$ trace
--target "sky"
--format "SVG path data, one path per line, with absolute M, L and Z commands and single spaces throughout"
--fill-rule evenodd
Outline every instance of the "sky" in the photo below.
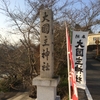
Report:
M 13 35 L 7 33 L 8 30 L 11 30 L 9 26 L 8 18 L 3 14 L 0 13 L 0 34 L 4 37 L 5 37 L 9 40 L 13 42 L 13 40 L 18 41 L 20 37 L 21 36 L 17 36 L 17 39 L 15 35 L 14 37 L 14 33 Z M 24 7 L 25 3 L 25 0 L 10 0 L 10 8 L 13 9 L 18 9 L 15 7 L 20 7 L 21 10 L 25 10 L 25 5 Z M 88 1 L 90 0 L 81 0 L 84 1 L 86 3 L 90 2 Z M 0 7 L 2 4 L 0 0 L 1 5 L 0 3 Z M 76 6 L 79 6 L 77 3 Z M 66 0 L 62 0 L 60 1 L 64 1 Z
M 16 9 L 16 7 L 19 7 L 20 6 L 21 9 L 24 10 L 25 6 L 24 5 L 25 5 L 25 1 L 24 0 L 9 0 L 10 1 L 10 7 L 11 9 Z M 7 17 L 5 15 L 0 13 L 0 28 L 4 28 L 7 27 L 6 21 L 7 22 Z M 0 4 L 1 6 L 2 4 Z M 1 2 L 0 3 L 1 3 Z
M 25 1 L 23 0 L 10 0 L 10 8 L 12 9 L 16 9 L 16 4 L 18 7 L 19 5 L 21 9 L 24 10 L 25 10 L 25 6 L 23 5 L 25 5 Z M 8 27 L 7 18 L 5 15 L 0 13 L 0 28 L 5 28 L 6 27 L 7 28 Z M 88 3 L 89 0 L 81 0 L 83 1 L 87 3 Z M 65 0 L 61 0 L 63 1 Z M 78 6 L 77 4 L 76 6 Z
M 16 42 L 19 41 L 20 37 L 19 35 L 17 36 L 13 34 L 12 35 L 7 32 L 11 30 L 11 29 L 9 25 L 9 22 L 7 16 L 3 15 L 5 14 L 0 13 L 0 36 L 2 36 L 2 38 L 7 40 L 11 42 L 12 43 L 14 43 L 16 40 Z M 25 8 L 24 4 L 25 6 L 25 1 L 23 0 L 10 0 L 10 7 L 9 5 L 10 9 L 17 9 L 17 7 L 20 7 L 21 10 L 24 10 Z M 2 4 L 0 1 L 1 5 L 0 3 L 1 6 Z

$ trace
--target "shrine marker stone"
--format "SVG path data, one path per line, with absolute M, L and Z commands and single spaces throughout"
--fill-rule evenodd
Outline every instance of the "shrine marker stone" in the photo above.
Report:
M 53 73 L 54 71 L 53 72 L 54 66 L 54 57 L 53 53 L 54 55 L 53 44 L 53 14 L 51 10 L 42 10 L 40 13 L 41 28 L 40 37 L 40 76 L 43 78 L 49 78 L 53 77 Z
M 40 13 L 41 30 L 40 35 L 40 76 L 37 77 L 33 79 L 33 85 L 37 85 L 37 99 L 35 100 L 60 100 L 60 96 L 57 96 L 56 88 L 60 80 L 60 78 L 58 77 L 55 78 L 54 75 L 54 52 L 53 47 L 54 43 L 53 38 L 53 15 L 52 10 L 46 9 L 45 10 L 41 10 Z

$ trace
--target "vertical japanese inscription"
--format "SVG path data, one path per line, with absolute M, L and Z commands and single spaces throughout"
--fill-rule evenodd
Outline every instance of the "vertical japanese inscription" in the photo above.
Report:
M 46 11 L 44 13 L 42 22 L 47 21 L 49 22 L 48 15 Z
M 75 68 L 76 77 L 77 87 L 79 87 L 82 88 L 80 87 L 85 88 L 86 84 L 86 59 L 87 45 L 88 32 L 74 31 L 73 30 L 73 34 L 72 49 L 73 56 Z
M 77 43 L 75 46 L 76 50 L 76 60 L 75 64 L 76 78 L 76 82 L 77 82 L 81 83 L 83 79 L 82 80 L 83 67 L 83 61 L 82 63 L 84 54 L 83 51 L 84 53 L 84 46 L 82 41 L 82 38 L 85 38 L 85 35 L 84 35 L 81 37 L 80 35 L 76 35 L 75 38 L 80 40 L 76 41 L 78 42 Z M 80 38 L 81 38 L 81 39 L 80 39 Z
M 53 55 L 53 43 L 52 45 L 53 41 L 53 37 L 52 30 L 53 30 L 52 25 L 52 20 L 53 16 L 52 18 L 53 15 L 51 10 L 47 9 L 45 10 L 41 10 L 40 13 L 41 29 L 40 38 L 40 76 L 43 77 L 52 77 L 53 75 L 53 65 L 54 67 L 53 62 L 54 64 L 52 53 Z

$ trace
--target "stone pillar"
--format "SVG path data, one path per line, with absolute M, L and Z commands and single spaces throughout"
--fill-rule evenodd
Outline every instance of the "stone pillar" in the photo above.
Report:
M 41 26 L 40 29 L 41 27 L 40 31 L 41 29 L 40 36 L 40 76 L 37 77 L 33 79 L 33 83 L 31 84 L 36 85 L 37 85 L 37 100 L 60 100 L 60 96 L 57 96 L 56 92 L 56 88 L 60 80 L 60 78 L 58 77 L 54 77 L 54 53 L 53 46 L 54 44 L 53 37 L 54 39 L 53 34 L 53 14 L 51 10 L 47 9 L 45 10 L 41 10 L 40 13 L 40 20 L 41 24 L 39 25 Z
M 53 59 L 54 57 L 53 42 L 54 44 L 53 40 L 54 36 L 53 35 L 53 15 L 51 10 L 41 10 L 40 13 L 40 17 L 41 25 L 40 23 L 41 28 L 40 41 L 40 76 L 43 78 L 52 78 L 53 76 L 53 74 L 54 70 L 53 72 L 54 66 L 54 59 Z

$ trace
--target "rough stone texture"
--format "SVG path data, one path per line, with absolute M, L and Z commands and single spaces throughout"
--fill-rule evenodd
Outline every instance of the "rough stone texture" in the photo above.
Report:
M 32 82 L 33 85 L 42 86 L 52 86 L 56 87 L 58 84 L 60 80 L 60 78 L 59 77 L 55 78 L 42 78 L 39 76 L 33 79 L 33 84 Z
M 56 88 L 60 80 L 59 76 L 58 78 L 42 78 L 39 76 L 33 79 L 33 85 L 37 85 L 37 100 L 60 100 L 60 97 L 56 95 L 57 91 L 56 93 Z
M 47 10 L 41 10 L 40 15 L 41 26 L 40 41 L 40 76 L 43 78 L 51 78 L 53 77 L 54 67 L 54 57 L 53 42 L 53 23 L 52 25 L 53 21 L 53 15 L 51 10 L 45 9 Z
M 53 40 L 54 42 L 53 37 L 54 37 L 53 34 L 53 15 L 52 10 L 47 9 L 45 10 L 41 10 L 40 13 L 41 28 L 40 41 L 40 76 L 37 77 L 33 79 L 33 83 L 32 84 L 37 86 L 37 100 L 60 100 L 60 97 L 56 95 L 57 91 L 56 93 L 56 88 L 58 84 L 60 79 L 59 77 L 55 78 L 53 78 L 54 76 L 54 46 L 53 48 L 54 43 Z
M 37 95 L 37 100 L 55 100 L 56 94 L 56 87 L 52 87 L 42 86 L 37 86 L 37 92 L 38 90 Z

